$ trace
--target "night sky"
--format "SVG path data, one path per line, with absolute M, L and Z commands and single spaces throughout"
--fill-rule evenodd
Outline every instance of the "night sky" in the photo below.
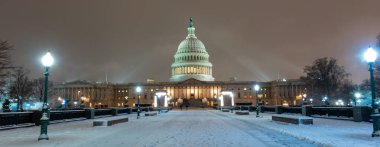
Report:
M 281 78 L 299 78 L 303 73 L 303 67 L 312 63 L 315 59 L 327 56 L 337 58 L 339 64 L 344 66 L 351 76 L 354 83 L 359 83 L 368 77 L 367 65 L 362 58 L 362 54 L 369 44 L 374 44 L 376 35 L 380 33 L 380 0 L 268 0 L 254 1 L 188 0 L 184 1 L 174 0 L 157 1 L 153 0 L 139 0 L 133 1 L 117 0 L 0 0 L 0 40 L 6 40 L 13 45 L 12 58 L 14 65 L 23 66 L 31 70 L 31 78 L 42 77 L 43 68 L 40 59 L 49 48 L 56 60 L 51 70 L 51 79 L 56 82 L 77 80 L 104 81 L 107 73 L 109 82 L 121 83 L 132 82 L 142 82 L 149 78 L 159 81 L 169 81 L 173 57 L 179 44 L 186 36 L 189 16 L 193 17 L 197 36 L 205 45 L 213 65 L 213 74 L 217 81 L 225 81 L 232 77 L 236 77 L 240 80 L 259 81 L 267 81 L 276 80 L 279 74 Z

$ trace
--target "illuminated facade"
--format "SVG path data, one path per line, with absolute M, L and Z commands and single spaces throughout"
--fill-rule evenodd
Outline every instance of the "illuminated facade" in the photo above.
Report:
M 300 101 L 300 95 L 305 93 L 304 84 L 298 80 L 277 81 L 267 82 L 245 81 L 214 81 L 212 74 L 212 65 L 209 61 L 209 56 L 204 45 L 195 35 L 195 28 L 191 19 L 187 29 L 188 33 L 186 39 L 181 42 L 174 57 L 174 62 L 171 66 L 172 75 L 169 82 L 128 83 L 124 84 L 94 83 L 83 81 L 77 81 L 59 84 L 55 84 L 55 92 L 61 103 L 65 100 L 64 107 L 80 107 L 81 105 L 87 107 L 116 107 L 135 106 L 137 103 L 137 99 L 140 95 L 140 103 L 144 106 L 151 106 L 156 105 L 155 93 L 163 90 L 167 92 L 168 101 L 166 102 L 162 99 L 158 99 L 160 106 L 167 103 L 177 106 L 182 102 L 186 100 L 191 107 L 197 107 L 201 105 L 214 106 L 219 103 L 219 99 L 222 95 L 222 91 L 227 91 L 234 97 L 233 101 L 234 105 L 255 105 L 256 99 L 256 93 L 253 89 L 253 85 L 259 84 L 261 88 L 259 91 L 259 102 L 264 105 L 280 105 L 284 104 L 293 105 L 297 105 Z M 135 88 L 140 85 L 143 89 L 140 94 L 136 93 Z

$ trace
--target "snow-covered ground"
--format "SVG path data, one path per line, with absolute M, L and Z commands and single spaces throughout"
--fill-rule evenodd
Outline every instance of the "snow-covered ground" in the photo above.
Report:
M 297 137 L 297 138 L 318 144 L 324 146 L 333 146 L 346 147 L 351 146 L 355 147 L 359 146 L 361 147 L 367 146 L 380 147 L 380 137 L 374 138 L 371 137 L 372 129 L 372 123 L 366 122 L 355 122 L 347 120 L 341 120 L 321 118 L 313 118 L 314 125 L 296 125 L 278 122 L 271 121 L 271 116 L 276 114 L 261 113 L 262 118 L 254 119 L 253 124 L 261 126 L 270 129 L 278 131 L 282 133 Z M 242 117 L 238 117 L 240 119 L 246 119 L 248 118 Z M 237 116 L 229 116 L 231 117 L 235 117 Z M 285 113 L 281 115 L 286 115 Z M 289 114 L 293 116 L 295 115 Z
M 227 112 L 222 112 L 215 110 L 197 110 L 181 111 L 176 110 L 156 116 L 146 117 L 142 115 L 141 119 L 136 119 L 136 114 L 129 115 L 129 122 L 119 124 L 109 127 L 92 127 L 93 120 L 88 120 L 56 124 L 49 125 L 48 134 L 51 140 L 47 141 L 37 141 L 40 131 L 40 127 L 21 128 L 10 130 L 0 131 L 0 147 L 26 146 L 45 147 L 49 146 L 66 147 L 73 147 L 77 146 L 81 147 L 92 146 L 98 147 L 129 146 L 159 146 L 166 147 L 171 146 L 192 147 L 215 146 L 252 146 L 256 147 L 267 146 L 330 146 L 380 146 L 380 138 L 371 138 L 371 123 L 359 123 L 348 121 L 323 119 L 315 118 L 314 125 L 307 126 L 303 125 L 300 126 L 296 125 L 274 122 L 270 120 L 271 114 L 263 114 L 261 118 L 255 118 L 254 114 L 248 115 L 237 115 Z

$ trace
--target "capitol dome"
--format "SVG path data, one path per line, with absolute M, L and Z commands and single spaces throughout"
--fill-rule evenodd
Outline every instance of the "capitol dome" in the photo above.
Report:
M 175 62 L 171 65 L 172 71 L 172 76 L 169 80 L 176 82 L 183 81 L 189 79 L 196 79 L 202 81 L 214 81 L 214 78 L 212 76 L 212 65 L 209 61 L 209 56 L 204 45 L 195 35 L 195 28 L 192 21 L 192 18 L 190 18 L 189 27 L 187 28 L 188 32 L 187 38 L 179 44 L 178 49 L 174 57 Z

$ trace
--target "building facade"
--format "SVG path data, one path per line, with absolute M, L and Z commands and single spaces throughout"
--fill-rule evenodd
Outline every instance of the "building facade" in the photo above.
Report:
M 168 98 L 166 103 L 177 106 L 185 100 L 192 107 L 197 107 L 202 105 L 213 106 L 220 104 L 219 99 L 222 95 L 222 91 L 228 91 L 232 93 L 234 100 L 234 105 L 255 105 L 257 97 L 261 105 L 295 105 L 299 104 L 306 90 L 303 83 L 298 80 L 278 80 L 270 82 L 244 81 L 216 81 L 212 75 L 212 64 L 209 60 L 209 55 L 203 43 L 195 36 L 195 28 L 192 20 L 190 17 L 189 27 L 187 28 L 188 36 L 179 44 L 178 49 L 174 56 L 174 61 L 171 67 L 171 71 L 172 75 L 169 82 L 126 83 L 124 84 L 98 83 L 93 83 L 85 81 L 75 81 L 55 85 L 56 100 L 59 104 L 55 106 L 68 107 L 117 107 L 136 106 L 138 97 L 140 100 L 140 104 L 144 106 L 152 106 L 155 101 L 163 101 L 163 99 L 155 99 L 158 91 L 165 91 Z M 256 93 L 252 87 L 257 84 L 261 86 L 260 90 Z M 138 93 L 134 90 L 138 86 L 142 87 L 142 92 Z

